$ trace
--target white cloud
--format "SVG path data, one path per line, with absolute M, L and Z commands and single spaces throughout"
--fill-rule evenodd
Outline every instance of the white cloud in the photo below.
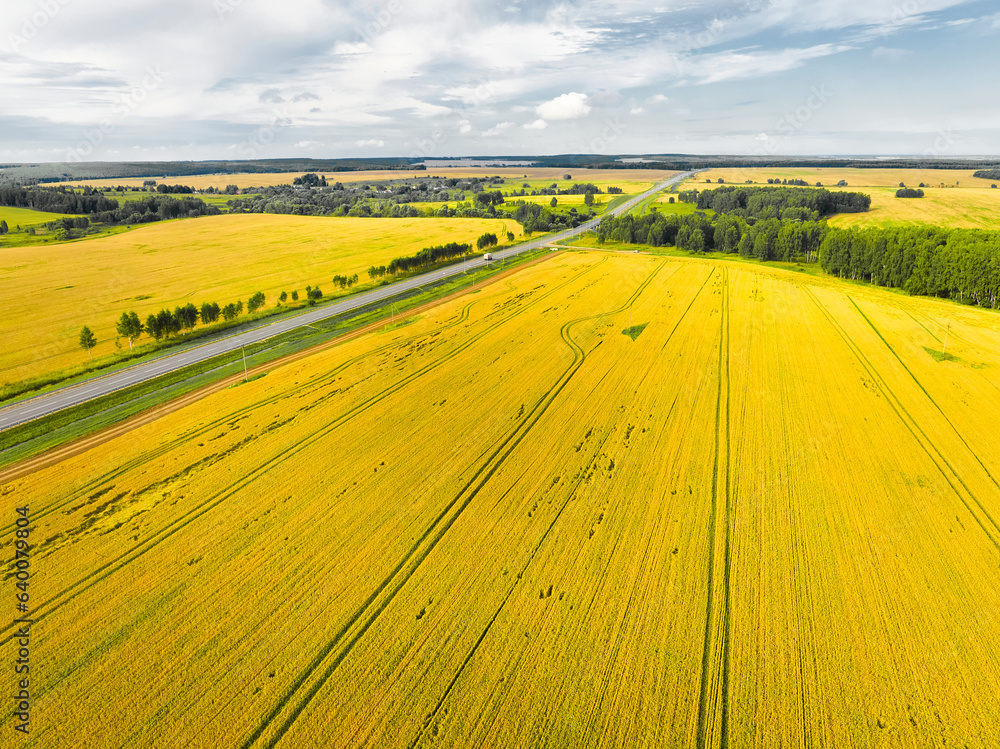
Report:
M 755 140 L 761 142 L 765 142 L 769 140 L 769 135 L 766 133 L 762 132 L 755 137 Z
M 592 108 L 589 104 L 587 94 L 572 92 L 560 96 L 537 107 L 536 111 L 541 118 L 547 120 L 564 120 L 577 119 L 588 115 Z
M 982 47 L 970 43 L 967 55 L 940 55 L 937 62 L 947 73 L 932 81 L 905 80 L 891 63 L 905 46 L 921 57 L 944 34 L 951 44 L 1000 29 L 998 8 L 978 0 L 983 17 L 969 24 L 973 0 L 671 0 L 605 0 L 598 4 L 567 0 L 499 4 L 476 0 L 433 0 L 434 12 L 417 3 L 400 3 L 389 19 L 381 14 L 386 2 L 297 0 L 294 11 L 263 0 L 183 0 L 169 7 L 151 0 L 105 0 L 101 3 L 6 0 L 0 20 L 0 89 L 17 110 L 0 115 L 0 159 L 34 161 L 37 149 L 51 149 L 57 161 L 100 122 L 111 118 L 116 129 L 92 158 L 120 151 L 133 157 L 166 142 L 170 158 L 208 159 L 235 155 L 239 144 L 265 127 L 279 131 L 273 142 L 259 149 L 259 158 L 308 153 L 322 143 L 336 155 L 380 147 L 393 155 L 409 155 L 420 141 L 434 146 L 436 155 L 462 155 L 471 135 L 484 135 L 499 152 L 585 150 L 605 118 L 628 118 L 628 132 L 615 143 L 621 151 L 737 149 L 771 126 L 777 113 L 794 110 L 814 84 L 852 92 L 827 112 L 841 132 L 858 132 L 890 90 L 901 93 L 890 127 L 925 114 L 921 101 L 945 99 L 987 125 L 963 142 L 996 152 L 998 105 L 974 92 L 988 89 L 989 60 Z M 115 115 L 116 103 L 143 84 L 147 66 L 161 65 L 166 74 L 123 118 Z M 590 116 L 596 131 L 569 145 L 557 123 Z M 44 6 L 58 9 L 15 50 L 10 40 Z M 668 114 L 676 125 L 667 139 L 655 114 Z M 799 41 L 802 32 L 819 35 L 825 45 Z M 816 62 L 848 51 L 833 66 Z M 921 152 L 927 145 L 918 139 L 906 152 Z M 176 55 L 176 49 L 199 49 L 199 55 Z M 805 135 L 797 135 L 796 148 L 805 148 Z M 737 126 L 741 135 L 719 139 Z
M 821 44 L 806 48 L 793 48 L 769 51 L 733 51 L 701 56 L 697 59 L 696 74 L 700 79 L 698 83 L 707 84 L 739 79 L 754 78 L 790 70 L 800 67 L 810 60 L 838 54 L 854 49 L 852 45 L 840 44 Z
M 514 126 L 514 122 L 503 122 L 482 133 L 483 137 L 495 137 Z
M 898 62 L 912 54 L 909 50 L 879 46 L 872 51 L 872 57 L 884 59 L 894 62 Z

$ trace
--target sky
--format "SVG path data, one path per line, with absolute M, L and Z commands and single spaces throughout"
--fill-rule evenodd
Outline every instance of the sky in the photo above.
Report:
M 382 157 L 435 157 L 564 154 L 891 155 L 955 157 L 1000 155 L 1000 101 L 995 82 L 1000 19 L 996 0 L 424 0 L 101 0 L 5 0 L 0 25 L 0 162 Z

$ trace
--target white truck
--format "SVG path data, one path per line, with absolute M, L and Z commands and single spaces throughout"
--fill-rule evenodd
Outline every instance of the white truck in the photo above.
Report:
M 488 262 L 493 260 L 494 259 L 492 254 L 490 253 L 485 253 L 484 256 L 484 260 Z

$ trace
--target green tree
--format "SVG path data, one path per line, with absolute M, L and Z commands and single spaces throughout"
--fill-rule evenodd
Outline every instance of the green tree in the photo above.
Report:
M 593 192 L 587 191 L 584 196 L 584 205 L 588 207 L 593 206 L 594 202 L 594 196 Z
M 558 200 L 557 198 L 553 196 L 550 202 L 550 207 L 555 208 L 558 204 Z
M 145 329 L 136 312 L 124 312 L 116 325 L 116 330 L 119 336 L 129 339 L 130 349 L 134 349 L 133 343 L 133 339 L 139 337 Z
M 92 350 L 97 344 L 96 338 L 88 326 L 84 326 L 81 331 L 79 341 L 79 345 L 86 350 L 90 356 L 91 360 L 93 359 Z
M 477 246 L 480 251 L 487 248 L 496 246 L 498 243 L 498 238 L 496 234 L 492 233 L 485 233 L 477 239 Z
M 221 313 L 225 321 L 229 322 L 235 319 L 239 314 L 236 304 L 232 303 L 229 303 L 222 308 Z
M 248 301 L 247 308 L 251 314 L 264 307 L 266 298 L 263 292 L 257 291 Z
M 218 321 L 221 313 L 220 307 L 218 303 L 203 303 L 200 312 L 200 316 L 203 323 L 207 325 Z
M 279 301 L 282 303 L 286 302 L 288 298 L 288 294 L 286 291 L 282 291 L 279 297 Z
M 157 316 L 154 314 L 149 314 L 145 324 L 145 329 L 148 335 L 152 337 L 157 341 L 161 339 L 163 335 L 163 331 L 161 330 Z
M 193 303 L 189 303 L 183 307 L 178 307 L 175 309 L 174 316 L 177 320 L 181 328 L 189 330 L 194 328 L 197 323 L 199 312 Z
M 3 235 L 7 234 L 9 230 L 7 222 L 4 220 L 0 220 L 0 235 Z
M 293 290 L 292 295 L 291 293 L 291 298 L 294 302 L 299 300 L 299 294 L 297 290 Z

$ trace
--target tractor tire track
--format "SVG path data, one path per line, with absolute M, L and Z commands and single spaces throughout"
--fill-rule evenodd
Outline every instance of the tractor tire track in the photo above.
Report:
M 575 498 L 577 492 L 586 479 L 586 474 L 581 472 L 549 526 L 543 534 L 492 617 L 452 678 L 433 709 L 427 716 L 413 740 L 408 745 L 409 749 L 415 749 L 434 720 L 440 713 L 465 669 L 476 654 L 502 612 L 512 595 L 521 583 L 525 574 L 571 501 Z M 599 454 L 610 438 L 610 431 L 592 452 L 588 462 Z
M 265 463 L 190 510 L 148 539 L 106 563 L 45 601 L 41 602 L 35 610 L 34 622 L 40 622 L 78 595 L 131 563 L 191 523 L 229 499 L 237 492 L 277 466 L 344 425 L 382 400 L 396 393 L 424 375 L 456 357 L 500 325 L 507 323 L 534 305 L 602 265 L 603 259 L 545 293 L 529 301 L 526 305 L 474 335 L 448 353 L 359 404 L 337 419 L 304 437 L 296 444 L 274 455 Z M 0 628 L 0 633 L 6 634 L 15 630 L 14 624 Z M 9 634 L 1 643 L 6 643 L 12 638 Z
M 945 420 L 971 456 L 975 459 L 994 485 L 1000 491 L 1000 484 L 997 479 L 987 467 L 977 453 L 973 450 L 964 437 L 949 417 L 924 386 L 905 363 L 896 351 L 852 298 L 848 296 L 849 300 L 864 320 L 872 329 L 886 347 L 893 355 L 907 373 Z
M 399 563 L 319 653 L 285 693 L 278 704 L 240 746 L 244 749 L 249 749 L 260 741 L 309 680 L 313 682 L 264 745 L 271 749 L 279 743 L 357 643 L 385 610 L 466 509 L 548 410 L 585 361 L 586 355 L 582 347 L 574 341 L 569 331 L 575 324 L 619 313 L 629 307 L 653 280 L 667 263 L 662 261 L 622 307 L 608 312 L 576 319 L 565 323 L 560 330 L 560 336 L 572 351 L 574 359 L 552 387 L 541 398 L 522 422 L 499 445 L 432 523 Z M 328 664 L 318 678 L 311 678 L 329 658 Z
M 1000 534 L 1000 527 L 990 515 L 936 446 L 906 409 L 885 380 L 835 318 L 822 304 L 812 291 L 803 287 L 820 311 L 838 333 L 862 367 L 873 379 L 884 396 L 887 403 L 928 457 L 996 549 L 1000 552 L 1000 541 L 997 534 Z M 974 504 L 986 519 L 986 523 L 973 508 Z M 988 526 L 992 525 L 992 532 Z
M 409 745 L 409 749 L 415 749 L 443 707 L 465 669 L 475 655 L 503 610 L 539 551 L 562 515 L 587 477 L 586 472 L 581 471 L 566 498 L 549 527 L 542 536 L 498 608 L 471 649 L 439 699 L 435 707 L 427 717 L 417 734 Z M 581 322 L 615 314 L 630 308 L 652 279 L 652 276 L 640 288 L 620 310 L 576 321 Z M 599 444 L 595 445 L 584 464 L 589 465 L 594 458 L 599 455 L 613 434 L 613 430 L 607 433 Z M 667 342 L 671 339 L 690 308 L 690 304 L 681 315 L 668 337 Z M 624 619 L 628 618 L 635 595 L 634 589 L 626 606 Z M 643 558 L 643 568 L 651 545 L 651 538 L 647 543 Z M 620 648 L 621 634 L 616 639 L 616 652 Z M 605 680 L 601 698 L 606 690 L 607 680 Z M 672 403 L 670 411 L 674 410 Z
M 118 466 L 104 474 L 83 484 L 57 504 L 51 505 L 33 515 L 35 519 L 42 519 L 81 499 L 90 491 L 101 485 L 115 480 L 121 476 L 153 461 L 188 442 L 205 436 L 216 429 L 239 420 L 247 414 L 259 409 L 294 397 L 306 390 L 324 385 L 351 367 L 370 357 L 377 356 L 396 347 L 409 345 L 433 333 L 422 333 L 378 348 L 351 358 L 324 375 L 244 407 L 225 416 L 195 427 Z M 442 332 L 461 324 L 467 320 L 472 307 L 479 300 L 474 300 L 463 307 L 457 318 L 444 324 L 438 331 Z M 0 534 L 5 534 L 13 530 L 15 526 L 9 526 L 0 530 Z M 336 341 L 338 345 L 349 341 Z M 46 456 L 40 456 L 39 460 L 45 460 Z
M 728 269 L 720 269 L 722 296 L 720 310 L 719 377 L 717 391 L 716 435 L 712 492 L 712 510 L 709 528 L 710 552 L 708 571 L 708 593 L 706 605 L 706 621 L 697 729 L 697 748 L 702 749 L 716 745 L 715 739 L 718 735 L 718 746 L 727 749 L 729 740 L 729 683 L 731 599 L 731 514 L 729 414 L 730 403 Z M 721 578 L 721 591 L 716 591 L 716 578 Z M 721 565 L 719 549 L 720 543 L 722 547 Z

